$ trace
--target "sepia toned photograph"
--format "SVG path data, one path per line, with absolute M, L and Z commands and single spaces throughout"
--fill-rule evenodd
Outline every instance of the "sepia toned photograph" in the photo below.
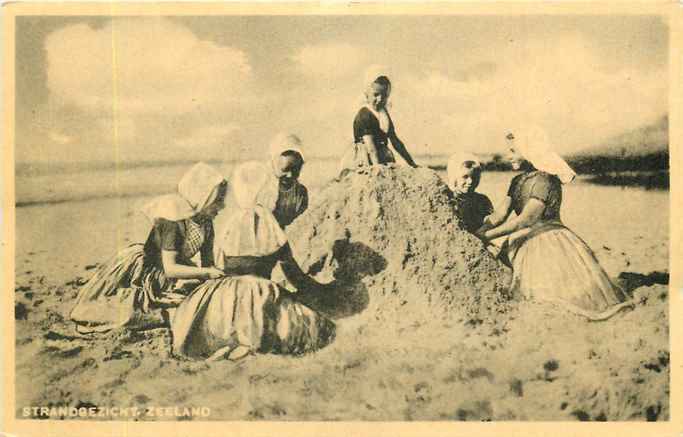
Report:
M 13 149 L 14 279 L 14 362 L 14 420 L 113 421 L 366 422 L 614 422 L 671 421 L 669 304 L 670 234 L 669 116 L 671 23 L 667 15 L 647 14 L 319 14 L 163 15 L 17 15 L 14 19 L 14 134 Z

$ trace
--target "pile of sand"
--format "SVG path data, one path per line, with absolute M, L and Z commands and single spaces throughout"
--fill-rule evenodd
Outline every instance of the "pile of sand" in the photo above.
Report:
M 460 227 L 449 191 L 436 174 L 426 169 L 380 168 L 369 174 L 353 174 L 328 184 L 317 196 L 318 201 L 287 230 L 298 261 L 322 282 L 331 284 L 313 294 L 311 304 L 338 318 L 336 341 L 317 352 L 301 356 L 255 355 L 236 363 L 225 361 L 210 363 L 179 360 L 171 355 L 171 336 L 166 326 L 142 331 L 118 330 L 98 337 L 77 334 L 67 317 L 86 278 L 69 275 L 91 275 L 94 264 L 67 265 L 68 256 L 55 259 L 51 252 L 29 253 L 22 261 L 32 269 L 18 275 L 15 312 L 16 324 L 17 416 L 21 416 L 21 406 L 128 407 L 170 406 L 211 408 L 211 420 L 669 420 L 668 274 L 664 272 L 623 274 L 622 280 L 637 306 L 604 322 L 589 322 L 554 305 L 513 299 L 506 292 L 510 272 L 491 257 L 479 241 Z M 104 220 L 91 224 L 102 235 L 109 221 Z M 643 243 L 634 244 L 628 251 L 629 257 L 642 251 Z M 105 258 L 91 250 L 88 263 Z M 91 204 L 69 206 L 87 212 Z M 129 420 L 161 420 L 146 416 Z M 118 211 L 118 203 L 105 211 Z
M 352 173 L 331 182 L 317 195 L 320 200 L 286 230 L 295 255 L 303 269 L 323 282 L 333 280 L 339 287 L 332 287 L 326 302 L 310 304 L 335 315 L 364 311 L 366 305 L 381 311 L 384 316 L 403 307 L 414 309 L 422 304 L 429 308 L 430 316 L 449 315 L 468 320 L 484 319 L 506 310 L 510 297 L 507 292 L 510 276 L 509 271 L 487 251 L 481 241 L 463 228 L 457 216 L 450 190 L 434 171 L 424 169 L 380 167 L 361 173 Z

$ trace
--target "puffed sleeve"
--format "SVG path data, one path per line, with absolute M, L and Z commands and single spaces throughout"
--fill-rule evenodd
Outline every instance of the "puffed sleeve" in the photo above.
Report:
M 200 249 L 201 257 L 201 266 L 205 267 L 214 266 L 214 257 L 213 250 L 215 234 L 213 224 L 209 222 L 206 226 L 206 232 L 204 242 Z
M 155 224 L 154 229 L 157 241 L 161 250 L 174 251 L 178 251 L 182 244 L 182 236 L 177 222 L 164 219 L 158 219 Z
M 511 180 L 508 190 L 507 195 L 507 196 L 512 198 L 515 191 L 520 180 L 523 175 L 524 174 L 520 174 L 516 176 Z
M 355 117 L 353 125 L 355 139 L 359 139 L 366 135 L 373 135 L 376 133 L 376 129 L 374 125 L 377 121 L 367 108 L 362 108 Z
M 540 172 L 525 182 L 532 185 L 529 190 L 529 198 L 534 198 L 546 203 L 548 202 L 558 188 L 554 177 L 546 173 Z

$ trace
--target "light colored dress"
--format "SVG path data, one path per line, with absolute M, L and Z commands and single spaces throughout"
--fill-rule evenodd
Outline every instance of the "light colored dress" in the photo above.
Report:
M 333 340 L 335 331 L 333 322 L 293 299 L 289 292 L 267 278 L 255 274 L 230 277 L 203 282 L 177 309 L 172 320 L 173 349 L 176 354 L 196 359 L 207 359 L 220 349 L 232 350 L 240 346 L 248 348 L 251 352 L 289 354 L 302 354 L 320 349 Z
M 143 328 L 146 319 L 145 315 L 155 308 L 163 295 L 174 288 L 177 281 L 166 277 L 162 266 L 161 255 L 162 250 L 176 251 L 179 255 L 179 264 L 193 265 L 191 259 L 197 252 L 201 252 L 202 265 L 213 265 L 213 227 L 210 221 L 199 224 L 190 219 L 175 221 L 157 219 L 145 244 L 134 244 L 122 250 L 112 259 L 98 268 L 93 276 L 80 291 L 70 317 L 75 322 L 80 332 L 101 332 L 125 326 L 133 328 Z
M 189 297 L 180 304 L 171 320 L 174 353 L 194 359 L 206 359 L 224 351 L 227 356 L 238 348 L 252 352 L 268 353 L 299 354 L 319 349 L 333 340 L 335 332 L 335 323 L 295 300 L 295 295 L 280 287 L 270 279 L 273 268 L 288 250 L 287 238 L 271 211 L 271 205 L 264 207 L 256 200 L 259 192 L 269 179 L 267 168 L 257 163 L 245 163 L 237 169 L 233 178 L 235 199 L 240 208 L 229 220 L 223 235 L 217 239 L 216 266 L 223 269 L 229 257 L 252 257 L 258 261 L 248 274 L 233 276 L 207 281 L 195 289 Z
M 227 183 L 221 174 L 205 163 L 199 161 L 186 172 L 178 183 L 177 192 L 157 197 L 144 206 L 142 211 L 154 224 L 145 245 L 135 244 L 123 250 L 108 262 L 100 266 L 87 284 L 80 291 L 70 316 L 80 332 L 100 332 L 124 326 L 131 327 L 145 327 L 145 315 L 161 304 L 163 295 L 175 287 L 177 281 L 166 277 L 163 269 L 162 250 L 177 252 L 179 264 L 193 265 L 191 259 L 197 252 L 201 252 L 202 266 L 213 265 L 213 242 L 214 236 L 213 223 L 208 219 L 200 219 L 202 210 L 224 194 L 222 187 L 226 187 Z
M 630 305 L 624 292 L 612 283 L 587 244 L 563 224 L 560 218 L 560 208 L 562 200 L 561 181 L 556 177 L 538 170 L 518 175 L 512 180 L 508 194 L 512 201 L 512 208 L 519 215 L 529 200 L 533 198 L 540 200 L 546 205 L 539 221 L 529 228 L 510 235 L 507 253 L 513 269 L 512 290 L 528 298 L 556 302 L 576 313 L 593 320 L 606 319 L 621 309 Z

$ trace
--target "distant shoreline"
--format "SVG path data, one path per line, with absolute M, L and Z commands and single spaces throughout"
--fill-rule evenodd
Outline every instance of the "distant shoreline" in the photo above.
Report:
M 69 192 L 63 192 L 55 195 L 43 196 L 29 196 L 16 199 L 15 208 L 23 208 L 77 202 L 87 202 L 96 200 L 119 199 L 153 196 L 169 192 L 162 186 L 154 188 L 144 187 L 138 188 L 133 191 L 123 192 L 110 191 L 74 194 Z M 669 189 L 669 171 L 644 171 L 642 172 L 614 172 L 597 175 L 579 175 L 578 183 L 604 186 L 631 187 L 657 191 L 665 191 Z M 445 172 L 445 165 L 427 166 L 441 173 Z M 507 171 L 493 171 L 490 173 L 507 173 Z
M 84 162 L 18 162 L 15 167 L 15 176 L 38 176 L 54 174 L 66 174 L 96 171 L 128 170 L 140 168 L 154 168 L 172 166 L 192 165 L 202 159 L 186 160 L 160 161 L 130 161 L 116 162 L 106 161 Z M 598 175 L 610 172 L 641 171 L 660 171 L 669 169 L 669 151 L 662 151 L 638 156 L 630 156 L 620 157 L 597 155 L 592 156 L 580 155 L 571 155 L 566 157 L 567 161 L 578 174 Z M 512 171 L 511 167 L 500 154 L 481 154 L 479 157 L 485 171 Z M 415 155 L 416 162 L 426 161 L 426 166 L 436 171 L 445 171 L 448 155 L 430 154 Z M 245 159 L 231 160 L 208 159 L 203 161 L 213 165 L 234 164 L 245 161 Z M 340 157 L 310 157 L 310 161 L 324 162 L 335 161 Z
M 15 176 L 38 176 L 64 174 L 72 174 L 96 171 L 128 170 L 142 168 L 149 168 L 189 166 L 201 161 L 215 166 L 230 164 L 235 164 L 247 161 L 255 158 L 246 158 L 242 159 L 229 160 L 211 159 L 194 159 L 159 161 L 123 161 L 119 162 L 107 161 L 79 162 L 18 162 L 15 166 Z M 340 157 L 313 157 L 309 160 L 322 162 L 329 161 L 336 161 Z
M 36 176 L 83 173 L 94 171 L 129 170 L 140 168 L 155 168 L 159 167 L 191 165 L 203 160 L 200 159 L 196 160 L 154 161 L 128 161 L 118 162 L 106 161 L 84 162 L 37 162 L 33 163 L 25 162 L 20 162 L 15 165 L 15 176 Z M 225 161 L 212 159 L 203 161 L 215 165 L 241 161 Z

